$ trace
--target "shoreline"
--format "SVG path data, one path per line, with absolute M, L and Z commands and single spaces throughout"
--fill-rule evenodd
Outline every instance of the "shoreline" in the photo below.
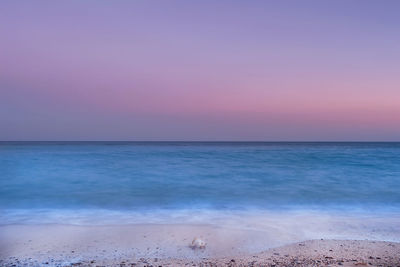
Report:
M 355 266 L 400 266 L 400 243 L 374 240 L 357 240 L 319 239 L 305 241 L 301 235 L 295 237 L 273 229 L 269 231 L 259 231 L 208 225 L 190 225 L 186 224 L 166 225 L 134 225 L 88 226 L 64 225 L 48 224 L 50 225 L 0 225 L 0 266 L 122 266 L 169 266 L 245 266 L 307 266 L 334 265 Z M 202 239 L 206 244 L 205 249 L 193 249 L 189 246 L 195 237 Z
M 279 267 L 296 266 L 346 266 L 350 267 L 363 266 L 400 266 L 400 243 L 381 241 L 357 240 L 309 240 L 275 248 L 272 248 L 257 254 L 253 254 L 229 257 L 219 257 L 209 258 L 205 257 L 197 259 L 184 258 L 132 257 L 117 257 L 99 258 L 93 254 L 92 257 L 83 257 L 79 256 L 79 251 L 75 252 L 78 256 L 73 259 L 69 258 L 59 258 L 48 255 L 47 259 L 25 258 L 11 257 L 7 259 L 0 259 L 0 266 L 113 266 L 142 266 L 146 267 L 155 266 L 197 266 L 201 267 L 210 266 L 248 267 L 261 266 Z

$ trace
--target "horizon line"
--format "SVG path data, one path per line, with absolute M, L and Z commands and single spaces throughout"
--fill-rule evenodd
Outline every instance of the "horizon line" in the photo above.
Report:
M 275 141 L 269 140 L 0 140 L 0 143 L 11 142 L 49 142 L 47 143 L 54 142 L 52 143 L 59 142 L 110 142 L 108 143 L 117 142 L 121 142 L 152 143 L 150 142 L 157 143 L 165 143 L 169 142 L 182 143 L 399 143 L 400 140 L 391 140 L 385 141 L 381 140 L 377 141 L 368 140 L 370 141 L 350 140 L 341 141 L 339 140 L 330 140 L 316 141 L 308 140 L 310 141 L 301 140 L 295 141 L 297 140 L 273 140 Z

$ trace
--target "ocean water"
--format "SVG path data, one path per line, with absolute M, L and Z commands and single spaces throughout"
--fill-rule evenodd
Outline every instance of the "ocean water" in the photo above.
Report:
M 66 223 L 89 224 L 187 222 L 226 222 L 234 218 L 244 226 L 249 224 L 243 221 L 243 216 L 260 221 L 259 215 L 270 218 L 287 218 L 291 220 L 305 214 L 310 214 L 315 217 L 352 216 L 380 219 L 381 225 L 390 220 L 387 231 L 399 232 L 400 224 L 395 220 L 400 214 L 400 143 L 319 143 L 207 142 L 0 142 L 0 224 L 21 223 Z

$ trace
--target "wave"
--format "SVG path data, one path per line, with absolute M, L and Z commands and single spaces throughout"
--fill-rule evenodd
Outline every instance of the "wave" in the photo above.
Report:
M 219 210 L 201 209 L 167 210 L 131 211 L 95 209 L 66 210 L 54 209 L 10 209 L 1 211 L 0 224 L 4 225 L 11 224 L 60 224 L 83 225 L 121 225 L 144 224 L 188 224 L 197 225 L 202 224 L 225 228 L 271 232 L 275 231 L 279 232 L 284 236 L 302 236 L 296 239 L 317 239 L 321 238 L 338 239 L 364 239 L 400 242 L 400 213 L 387 211 L 376 213 L 371 211 L 353 210 L 342 211 L 302 210 L 288 210 L 282 211 L 260 210 Z

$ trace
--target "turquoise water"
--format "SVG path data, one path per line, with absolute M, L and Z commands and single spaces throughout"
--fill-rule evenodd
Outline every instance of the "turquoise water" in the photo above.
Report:
M 69 214 L 106 212 L 122 214 L 126 212 L 156 212 L 166 214 L 197 210 L 208 211 L 262 210 L 273 211 L 314 210 L 329 211 L 400 212 L 400 143 L 276 143 L 194 142 L 9 142 L 1 142 L 0 147 L 0 208 L 3 212 L 0 218 L 3 223 L 25 221 L 29 221 L 30 215 L 39 211 L 56 211 L 59 215 L 64 212 L 64 219 Z

